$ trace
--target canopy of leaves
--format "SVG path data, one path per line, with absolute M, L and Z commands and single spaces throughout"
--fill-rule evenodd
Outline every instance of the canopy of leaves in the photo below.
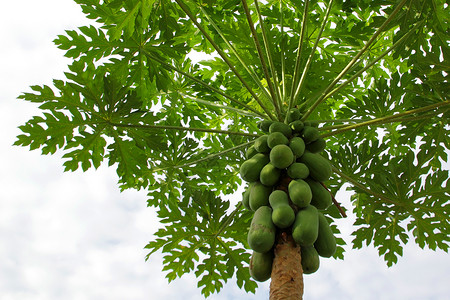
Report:
M 73 61 L 64 80 L 54 80 L 53 86 L 35 86 L 18 98 L 39 104 L 43 112 L 20 127 L 22 131 L 15 144 L 41 150 L 44 155 L 64 150 L 65 170 L 98 168 L 103 161 L 116 168 L 121 188 L 146 189 L 149 194 L 148 205 L 156 208 L 165 227 L 156 232 L 156 239 L 146 246 L 153 253 L 160 250 L 164 253 L 164 268 L 170 281 L 194 270 L 205 297 L 220 290 L 224 282 L 235 275 L 239 286 L 252 293 L 256 286 L 245 267 L 250 255 L 243 249 L 251 215 L 221 198 L 234 194 L 242 182 L 238 175 L 239 164 L 243 161 L 245 150 L 259 133 L 256 124 L 263 119 L 283 120 L 287 108 L 298 107 L 304 112 L 303 119 L 321 121 L 320 131 L 327 140 L 327 154 L 334 167 L 334 176 L 327 184 L 334 193 L 347 181 L 351 184 L 353 207 L 356 217 L 353 246 L 359 248 L 372 243 L 390 266 L 402 255 L 402 246 L 412 236 L 419 246 L 447 251 L 449 240 L 449 203 L 448 172 L 442 168 L 443 162 L 448 162 L 449 144 L 449 23 L 448 4 L 443 0 L 292 1 L 288 0 L 251 1 L 209 0 L 77 0 L 88 18 L 95 20 L 99 26 L 80 27 L 57 37 L 54 42 Z M 339 217 L 335 209 L 328 216 Z M 198 52 L 206 60 L 198 61 Z M 342 258 L 342 249 L 335 255 Z

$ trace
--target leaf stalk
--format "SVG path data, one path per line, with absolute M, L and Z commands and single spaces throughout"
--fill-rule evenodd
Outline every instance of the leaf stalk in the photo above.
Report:
M 317 48 L 319 42 L 321 38 L 329 16 L 333 2 L 333 0 L 330 0 L 329 4 L 326 11 L 323 21 L 314 45 L 309 56 L 307 61 L 305 65 L 299 82 L 297 86 L 297 88 L 292 99 L 292 103 L 296 103 L 300 94 L 302 88 L 307 74 L 309 70 L 310 66 L 312 62 L 312 59 Z M 292 108 L 292 104 L 290 104 L 290 108 Z
M 297 53 L 294 71 L 292 83 L 289 100 L 288 111 L 293 107 L 294 99 L 294 95 L 293 93 L 299 77 L 300 67 L 301 58 L 304 41 L 305 34 L 306 30 L 307 22 L 308 9 L 309 5 L 309 0 L 306 0 L 304 6 L 304 11 L 303 13 L 301 26 L 300 37 L 297 49 Z
M 276 96 L 272 82 L 262 50 L 261 45 L 257 36 L 257 33 L 255 29 L 253 21 L 251 17 L 250 11 L 246 0 L 241 0 L 243 5 L 249 27 L 251 31 L 253 39 L 262 67 L 263 72 L 267 82 L 270 94 L 271 94 L 272 102 L 274 106 L 278 119 L 282 116 L 276 100 Z
M 265 106 L 258 97 L 253 90 L 244 79 L 237 70 L 227 57 L 227 56 L 220 47 L 216 44 L 214 40 L 207 32 L 199 23 L 186 4 L 181 0 L 175 0 L 180 7 L 187 15 L 198 29 L 202 32 L 203 36 L 208 40 L 230 69 L 236 76 L 240 80 L 243 85 L 258 103 L 265 112 L 269 118 L 273 120 L 275 118 L 272 114 Z
M 344 68 L 337 76 L 328 86 L 322 94 L 311 106 L 305 113 L 301 120 L 306 120 L 319 104 L 323 102 L 328 94 L 333 88 L 341 79 L 356 63 L 359 59 L 366 51 L 370 46 L 378 37 L 387 26 L 397 14 L 403 6 L 408 0 L 402 0 L 396 7 L 393 11 L 385 21 L 372 36 L 366 43 L 363 47 L 357 54 Z
M 228 41 L 223 33 L 214 21 L 206 11 L 203 7 L 199 6 L 199 8 L 219 35 L 220 35 L 222 39 L 227 45 L 230 50 L 235 56 L 241 65 L 248 73 L 252 78 L 255 83 L 264 94 L 269 101 L 272 98 L 266 88 L 262 85 L 261 80 L 259 80 L 258 76 L 254 70 L 249 68 L 248 64 L 244 62 L 242 58 L 238 53 L 235 47 Z
M 423 107 L 407 111 L 393 115 L 374 119 L 356 124 L 348 125 L 342 128 L 322 135 L 324 137 L 333 136 L 342 133 L 346 131 L 355 129 L 361 127 L 379 124 L 396 122 L 401 121 L 404 116 L 407 116 L 432 110 L 437 108 L 446 106 L 450 105 L 450 100 L 437 103 Z M 405 119 L 408 121 L 413 120 L 410 118 Z
M 130 124 L 116 123 L 110 122 L 109 125 L 113 126 L 125 128 L 135 128 L 148 129 L 169 130 L 188 131 L 197 132 L 214 133 L 221 134 L 234 135 L 250 137 L 257 137 L 260 135 L 250 133 L 242 132 L 234 132 L 226 130 L 222 130 L 206 128 L 182 127 L 184 126 L 161 125 L 139 124 Z
M 217 93 L 234 103 L 245 108 L 254 113 L 258 115 L 265 120 L 266 116 L 265 115 L 255 109 L 244 103 L 243 103 L 236 99 L 228 95 L 221 90 L 214 87 L 210 85 L 188 73 L 183 71 L 178 68 L 167 63 L 152 55 L 147 51 L 144 49 L 143 51 L 148 58 L 155 61 L 159 63 L 165 68 L 169 70 L 172 70 L 178 73 L 209 89 L 212 91 Z

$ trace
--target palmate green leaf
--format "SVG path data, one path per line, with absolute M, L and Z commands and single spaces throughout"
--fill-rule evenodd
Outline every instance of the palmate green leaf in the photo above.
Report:
M 145 148 L 162 149 L 158 134 L 154 132 L 151 136 L 136 131 L 131 128 L 126 133 L 121 127 L 116 127 L 122 123 L 129 125 L 141 122 L 152 123 L 156 120 L 153 114 L 140 111 L 142 102 L 131 87 L 126 85 L 127 78 L 122 75 L 108 74 L 106 68 L 97 68 L 80 62 L 70 66 L 72 73 L 66 73 L 72 82 L 54 81 L 55 91 L 47 86 L 39 87 L 34 85 L 32 93 L 26 93 L 19 97 L 40 104 L 40 108 L 44 111 L 43 116 L 35 117 L 21 127 L 24 134 L 20 135 L 14 145 L 28 146 L 32 149 L 41 148 L 43 154 L 51 154 L 60 149 L 64 149 L 66 153 L 62 157 L 68 160 L 64 163 L 66 171 L 73 171 L 81 167 L 85 171 L 93 165 L 97 169 L 104 158 L 108 157 L 110 166 L 118 162 L 118 174 L 126 182 L 136 185 L 142 177 L 148 158 Z M 114 142 L 107 142 L 105 137 L 112 137 Z
M 103 114 L 106 104 L 101 102 L 101 95 L 94 91 L 98 83 L 103 84 L 103 77 L 98 77 L 96 81 L 92 81 L 90 87 L 82 88 L 74 83 L 65 83 L 61 81 L 54 81 L 57 93 L 47 86 L 40 87 L 36 86 L 32 88 L 35 93 L 25 93 L 19 97 L 32 102 L 41 103 L 40 107 L 44 112 L 42 117 L 34 117 L 20 128 L 25 134 L 19 136 L 14 145 L 29 146 L 31 150 L 41 148 L 43 154 L 52 154 L 58 149 L 69 150 L 63 157 L 71 159 L 65 162 L 66 170 L 75 170 L 81 165 L 82 169 L 86 170 L 92 165 L 97 168 L 103 160 L 106 146 L 105 135 L 106 123 Z M 87 80 L 94 70 L 88 66 L 85 71 L 77 75 L 71 74 L 72 78 L 82 81 Z M 102 72 L 101 76 L 106 75 Z M 84 93 L 85 98 L 81 97 Z
M 242 159 L 242 153 L 239 147 L 233 150 L 237 146 L 229 141 L 221 146 L 220 138 L 211 136 L 203 140 L 203 145 L 201 148 L 198 141 L 191 138 L 185 133 L 166 131 L 172 143 L 154 159 L 159 161 L 154 171 L 158 174 L 157 184 L 146 187 L 149 191 L 149 198 L 148 202 L 149 206 L 158 206 L 163 204 L 171 206 L 177 205 L 179 197 L 179 190 L 183 185 L 195 188 L 199 181 L 206 187 L 219 193 L 230 194 L 234 192 L 242 181 L 238 176 L 238 164 Z M 144 176 L 150 176 L 151 169 Z M 227 154 L 220 155 L 224 150 Z M 226 149 L 232 149 L 230 152 Z
M 113 144 L 109 145 L 108 149 L 110 153 L 109 157 L 109 165 L 118 164 L 117 173 L 120 177 L 122 182 L 125 182 L 129 185 L 137 186 L 139 181 L 142 176 L 141 174 L 146 171 L 149 167 L 148 158 L 143 150 L 137 150 L 136 144 L 134 141 L 126 140 L 119 136 L 115 135 Z
M 74 30 L 66 31 L 66 35 L 60 35 L 54 41 L 58 48 L 63 50 L 67 50 L 65 56 L 76 59 L 82 56 L 87 56 L 83 59 L 87 61 L 97 61 L 104 57 L 106 57 L 116 53 L 121 44 L 118 42 L 111 42 L 107 37 L 103 29 L 98 29 L 91 25 L 92 26 L 84 26 L 79 28 L 81 33 Z
M 398 256 L 402 256 L 402 247 L 409 239 L 408 233 L 412 233 L 417 244 L 422 248 L 427 246 L 434 250 L 439 248 L 447 252 L 448 248 L 450 226 L 448 208 L 449 191 L 447 187 L 448 171 L 434 170 L 428 163 L 433 156 L 433 151 L 425 151 L 428 146 L 424 144 L 424 150 L 415 155 L 412 149 L 407 155 L 394 157 L 386 154 L 378 156 L 368 156 L 372 158 L 367 162 L 367 167 L 362 166 L 356 170 L 348 169 L 344 172 L 352 181 L 358 182 L 363 185 L 351 188 L 357 193 L 352 196 L 357 216 L 355 224 L 358 228 L 353 234 L 355 238 L 353 242 L 355 248 L 361 248 L 364 244 L 373 244 L 384 258 L 389 266 L 397 262 Z M 351 151 L 360 151 L 356 146 L 352 150 L 348 149 L 346 157 L 357 154 Z M 342 156 L 343 162 L 335 162 L 341 165 L 346 165 L 344 156 Z
M 157 91 L 167 90 L 171 77 L 161 65 L 147 59 L 147 53 L 169 63 L 174 59 L 183 59 L 189 50 L 187 46 L 188 37 L 192 35 L 192 26 L 183 19 L 180 19 L 178 8 L 169 1 L 139 0 L 129 0 L 127 1 L 108 1 L 104 3 L 97 1 L 78 1 L 89 18 L 95 19 L 102 25 L 98 28 L 92 27 L 81 27 L 76 31 L 67 31 L 65 35 L 59 35 L 55 42 L 60 49 L 66 50 L 66 56 L 89 63 L 100 60 L 102 64 L 107 64 L 110 69 L 115 72 L 130 73 L 130 85 L 136 85 L 139 95 L 146 100 L 148 104 L 153 105 L 158 102 L 154 97 Z
M 221 199 L 212 192 L 202 189 L 200 185 L 194 190 L 189 186 L 183 186 L 183 194 L 178 207 L 170 210 L 163 207 L 158 211 L 158 215 L 165 227 L 155 233 L 156 238 L 145 247 L 150 250 L 147 259 L 151 259 L 150 255 L 161 249 L 163 254 L 164 271 L 168 271 L 166 277 L 171 281 L 193 270 L 199 279 L 198 286 L 202 288 L 202 294 L 207 297 L 214 293 L 218 292 L 231 277 L 236 276 L 238 284 L 248 292 L 255 292 L 256 284 L 251 279 L 246 265 L 251 255 L 241 248 L 246 241 L 246 232 L 251 219 L 251 213 L 238 208 L 230 214 L 230 203 Z
M 159 1 L 153 0 L 118 0 L 105 1 L 107 3 L 100 3 L 100 1 L 94 0 L 77 0 L 76 2 L 81 5 L 83 11 L 90 18 L 105 24 L 108 29 L 108 34 L 113 40 L 117 40 L 123 36 L 130 37 L 136 30 L 136 26 L 139 30 L 148 26 L 147 20 L 150 14 L 152 6 Z

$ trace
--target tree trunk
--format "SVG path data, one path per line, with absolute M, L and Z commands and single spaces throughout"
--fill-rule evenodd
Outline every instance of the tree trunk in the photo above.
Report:
M 301 300 L 303 297 L 303 272 L 301 262 L 300 246 L 295 243 L 291 235 L 286 232 L 281 232 L 278 237 L 276 246 L 274 252 L 275 253 L 272 270 L 270 288 L 270 300 Z

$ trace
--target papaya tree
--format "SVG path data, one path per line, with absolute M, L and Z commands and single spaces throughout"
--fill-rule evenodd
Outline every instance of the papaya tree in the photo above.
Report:
M 320 259 L 342 259 L 344 242 L 334 221 L 349 214 L 355 215 L 352 248 L 373 245 L 389 266 L 398 262 L 404 244 L 412 240 L 421 248 L 449 250 L 449 173 L 442 167 L 448 160 L 450 122 L 448 4 L 443 0 L 264 0 L 76 0 L 88 18 L 96 21 L 97 26 L 83 26 L 58 36 L 53 42 L 72 60 L 64 79 L 54 80 L 52 86 L 36 85 L 18 98 L 38 104 L 42 112 L 24 124 L 15 144 L 41 150 L 43 155 L 63 151 L 65 171 L 87 170 L 105 163 L 117 169 L 119 188 L 148 191 L 148 206 L 156 211 L 163 226 L 146 247 L 151 254 L 162 250 L 164 269 L 169 281 L 193 271 L 205 298 L 220 290 L 225 282 L 234 276 L 238 286 L 248 292 L 255 292 L 258 281 L 271 280 L 270 299 L 302 299 L 303 275 L 318 271 Z M 345 186 L 351 191 L 352 207 L 343 207 L 334 195 Z M 242 199 L 235 206 L 230 197 Z

